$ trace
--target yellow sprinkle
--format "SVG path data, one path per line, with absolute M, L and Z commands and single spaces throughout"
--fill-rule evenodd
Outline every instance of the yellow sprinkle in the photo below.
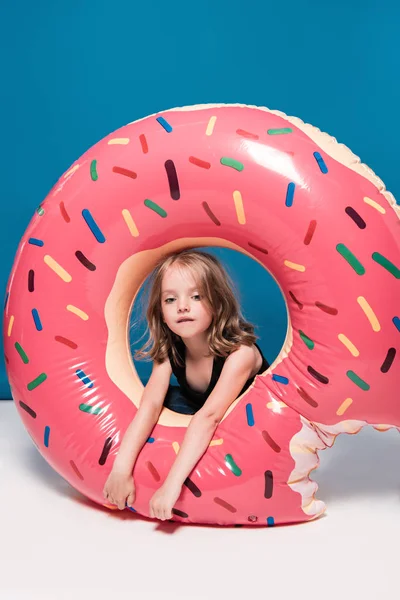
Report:
M 236 211 L 239 224 L 245 224 L 246 222 L 242 198 L 240 191 L 234 191 L 233 195 Z
M 286 266 L 290 268 L 298 271 L 303 272 L 306 270 L 305 266 L 296 263 L 290 262 L 292 261 L 285 260 L 284 263 Z
M 357 298 L 357 301 L 361 307 L 363 311 L 367 317 L 374 331 L 377 332 L 381 330 L 381 327 L 379 322 L 375 314 L 365 298 L 361 296 Z
M 45 255 L 44 257 L 44 261 L 62 280 L 66 282 L 71 282 L 72 278 L 70 274 L 66 271 L 50 256 L 49 255 Z
M 211 446 L 215 446 L 222 445 L 223 443 L 223 439 L 221 438 L 222 439 L 212 440 L 209 445 Z
M 77 170 L 78 170 L 80 166 L 81 165 L 77 164 L 72 167 L 65 173 L 63 177 L 64 179 L 71 175 Z
M 338 338 L 345 346 L 351 353 L 353 356 L 358 357 L 359 355 L 359 351 L 349 339 L 343 334 L 338 334 Z
M 12 336 L 11 335 L 12 330 L 14 322 L 14 316 L 13 314 L 10 318 L 8 329 L 8 337 Z
M 218 117 L 215 116 L 211 117 L 207 126 L 206 133 L 207 136 L 211 136 L 213 132 L 214 128 L 217 118 Z
M 341 405 L 338 409 L 336 413 L 339 416 L 343 415 L 353 402 L 354 401 L 350 398 L 347 398 Z
M 364 197 L 364 202 L 368 204 L 382 214 L 385 214 L 386 212 L 385 208 L 383 207 L 379 204 L 368 197 Z
M 178 442 L 174 442 L 173 441 L 172 446 L 176 454 L 178 454 L 180 447 L 179 443 Z
M 125 221 L 132 236 L 137 237 L 139 234 L 137 227 L 128 209 L 123 209 L 122 211 L 122 215 Z
M 83 311 L 76 307 L 72 305 L 67 305 L 67 310 L 71 312 L 85 321 L 89 319 L 89 316 Z
M 129 143 L 130 139 L 128 138 L 113 138 L 108 141 L 108 145 L 126 145 Z

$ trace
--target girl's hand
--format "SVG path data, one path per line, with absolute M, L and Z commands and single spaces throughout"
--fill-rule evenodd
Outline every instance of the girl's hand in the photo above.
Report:
M 157 518 L 163 521 L 172 518 L 172 509 L 178 499 L 181 492 L 181 486 L 179 487 L 166 483 L 165 483 L 155 492 L 150 501 L 150 518 Z
M 126 506 L 131 507 L 135 500 L 135 486 L 132 474 L 127 475 L 127 474 L 112 470 L 105 484 L 103 491 L 104 498 L 111 504 L 117 505 L 120 510 L 123 510 Z

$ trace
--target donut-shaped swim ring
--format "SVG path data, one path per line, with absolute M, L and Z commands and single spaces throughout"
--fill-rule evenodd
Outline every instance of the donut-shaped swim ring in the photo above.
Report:
M 400 304 L 399 284 L 400 248 L 399 208 L 380 180 L 350 150 L 316 128 L 276 111 L 240 105 L 207 105 L 170 110 L 126 125 L 92 147 L 62 176 L 35 213 L 19 246 L 7 288 L 4 318 L 6 364 L 13 397 L 23 423 L 42 455 L 70 484 L 93 501 L 104 505 L 102 491 L 125 430 L 135 415 L 144 389 L 135 369 L 128 343 L 128 318 L 138 292 L 158 260 L 167 253 L 188 247 L 225 246 L 253 258 L 273 275 L 286 301 L 289 324 L 285 343 L 278 357 L 228 409 L 205 453 L 187 479 L 173 511 L 173 520 L 192 523 L 271 525 L 311 520 L 324 513 L 325 505 L 314 497 L 318 485 L 308 477 L 318 465 L 318 451 L 331 445 L 339 432 L 355 433 L 367 424 L 382 430 L 400 426 L 399 386 Z M 149 517 L 149 500 L 168 475 L 191 418 L 164 408 L 135 465 L 136 500 L 133 511 Z

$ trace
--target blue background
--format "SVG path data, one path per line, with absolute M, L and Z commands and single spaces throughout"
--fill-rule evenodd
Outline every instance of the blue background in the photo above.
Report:
M 249 2 L 210 0 L 195 3 L 179 0 L 169 3 L 154 0 L 146 5 L 130 0 L 72 0 L 68 2 L 49 0 L 3 3 L 0 7 L 0 55 L 2 59 L 0 105 L 1 135 L 1 221 L 0 293 L 3 297 L 17 246 L 35 209 L 62 173 L 88 148 L 110 132 L 135 119 L 176 106 L 211 102 L 255 104 L 281 110 L 313 124 L 348 146 L 383 179 L 388 189 L 399 198 L 398 108 L 400 104 L 399 3 L 387 1 L 379 5 L 377 0 L 337 0 L 330 2 L 287 0 L 283 2 L 254 1 Z M 286 333 L 285 304 L 270 276 L 248 258 L 231 251 L 218 249 L 215 253 L 225 261 L 240 290 L 245 316 L 258 325 L 261 347 L 271 362 L 278 353 Z M 10 397 L 3 361 L 0 366 L 0 397 Z M 139 374 L 146 380 L 149 366 L 138 363 Z

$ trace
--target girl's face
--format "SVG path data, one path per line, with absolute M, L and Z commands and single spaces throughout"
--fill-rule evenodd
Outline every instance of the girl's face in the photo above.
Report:
M 164 275 L 161 288 L 161 303 L 163 318 L 164 321 L 171 330 L 182 338 L 191 338 L 206 331 L 212 322 L 212 314 L 210 306 L 202 296 L 196 286 L 196 282 L 190 272 L 186 269 L 174 267 L 170 267 Z

